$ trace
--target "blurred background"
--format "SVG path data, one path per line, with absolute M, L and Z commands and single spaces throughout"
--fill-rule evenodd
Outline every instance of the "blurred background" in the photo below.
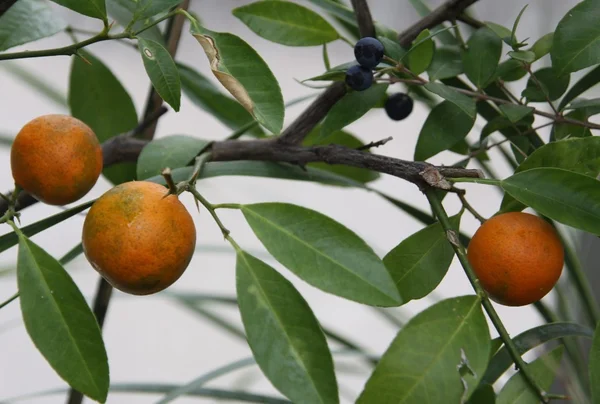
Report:
M 195 219 L 198 231 L 198 251 L 183 277 L 167 291 L 147 297 L 133 297 L 114 291 L 104 328 L 113 384 L 184 384 L 216 368 L 252 356 L 245 340 L 237 334 L 242 330 L 240 318 L 234 306 L 207 301 L 195 307 L 185 306 L 181 297 L 204 294 L 235 297 L 235 255 L 205 210 L 198 214 L 189 196 L 181 197 Z M 201 191 L 212 203 L 286 201 L 323 212 L 358 233 L 381 257 L 422 225 L 374 193 L 305 183 L 253 178 L 220 177 L 199 182 Z M 52 57 L 0 63 L 0 134 L 12 138 L 27 121 L 47 113 L 69 113 L 66 101 L 71 60 L 67 57 Z M 302 282 L 270 258 L 237 211 L 221 211 L 221 217 L 240 245 L 280 270 L 305 297 L 324 327 L 334 331 L 377 355 L 383 353 L 399 329 L 379 310 L 328 295 Z M 232 32 L 249 42 L 267 62 L 280 83 L 285 101 L 317 92 L 296 82 L 324 72 L 320 47 L 293 48 L 275 44 L 258 37 L 231 14 L 231 9 L 250 1 L 224 0 L 191 0 L 191 8 L 210 30 Z M 66 386 L 31 343 L 21 319 L 17 300 L 0 311 L 0 400 Z M 551 31 L 577 0 L 481 0 L 470 9 L 477 18 L 511 27 L 522 6 L 530 4 L 520 23 L 518 37 L 534 40 Z M 378 153 L 411 160 L 418 135 L 429 109 L 418 102 L 410 118 L 397 123 L 389 120 L 382 109 L 374 110 L 346 129 L 367 143 L 393 135 L 393 141 L 377 149 Z M 138 53 L 127 45 L 104 42 L 86 48 L 110 67 L 130 93 L 141 116 L 150 84 Z M 231 131 L 183 96 L 180 113 L 169 111 L 159 122 L 156 138 L 179 133 L 214 140 L 225 138 Z M 456 259 L 444 280 L 432 295 L 397 308 L 384 311 L 400 323 L 442 298 L 474 293 Z M 335 357 L 342 402 L 353 403 L 371 371 L 359 357 L 346 354 Z M 84 215 L 78 215 L 32 238 L 58 258 L 79 243 Z M 373 18 L 400 32 L 420 17 L 407 0 L 370 0 Z M 207 387 L 238 389 L 279 396 L 254 364 L 210 382 Z M 426 199 L 414 185 L 384 175 L 372 187 L 426 210 Z M 512 336 L 543 322 L 534 309 L 496 306 Z M 205 54 L 185 27 L 176 59 L 212 78 Z M 498 211 L 502 193 L 493 187 L 465 185 L 468 200 L 486 217 Z M 66 267 L 84 294 L 91 302 L 99 277 L 82 255 Z M 16 292 L 16 247 L 0 255 L 0 302 Z M 101 23 L 52 4 L 55 14 L 76 28 L 99 32 Z M 0 146 L 0 192 L 13 188 L 9 164 L 9 144 Z M 340 40 L 328 45 L 332 66 L 353 60 L 352 48 Z M 153 403 L 161 395 L 113 393 L 109 394 L 108 403 Z M 26 225 L 58 212 L 60 208 L 37 204 L 23 212 L 22 223 Z M 61 32 L 53 37 L 10 50 L 42 49 L 68 45 L 71 38 Z M 597 239 L 587 238 L 578 245 L 591 270 Z M 63 393 L 26 399 L 23 403 L 61 403 L 67 395 Z M 42 81 L 54 92 L 53 98 L 35 89 L 22 78 L 28 75 Z M 502 179 L 511 172 L 496 152 L 491 152 L 492 166 Z M 448 151 L 433 158 L 432 163 L 450 165 L 462 158 Z M 290 123 L 311 101 L 307 101 L 286 110 L 286 124 Z M 96 198 L 111 187 L 102 177 L 86 199 Z M 479 224 L 466 212 L 461 227 L 471 236 Z M 452 215 L 460 208 L 458 199 L 451 195 L 444 202 Z M 178 403 L 213 403 L 215 399 L 179 398 Z M 508 84 L 518 95 L 527 79 Z M 478 121 L 470 134 L 475 142 L 484 122 Z M 442 1 L 429 0 L 425 3 L 434 8 Z M 548 55 L 536 67 L 548 64 Z M 553 305 L 552 293 L 544 299 Z M 298 2 L 314 8 L 307 0 Z M 388 92 L 403 91 L 392 86 Z M 549 132 L 540 131 L 546 139 Z

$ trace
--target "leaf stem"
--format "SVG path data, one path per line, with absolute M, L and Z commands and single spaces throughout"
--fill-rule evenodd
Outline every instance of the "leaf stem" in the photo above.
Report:
M 214 220 L 219 227 L 224 237 L 228 239 L 230 232 L 224 225 L 216 213 L 213 205 L 201 195 L 195 187 L 188 187 L 188 191 L 207 209 Z
M 1 303 L 0 304 L 0 309 L 1 309 L 6 306 L 10 303 L 15 300 L 19 297 L 19 293 L 18 292 L 16 293 L 5 301 Z
M 464 247 L 460 242 L 457 235 L 443 206 L 434 189 L 427 189 L 425 193 L 433 211 L 445 231 L 449 236 L 450 242 L 470 282 L 481 300 L 483 306 L 510 354 L 517 368 L 520 369 L 521 374 L 532 389 L 543 403 L 548 403 L 547 393 L 539 387 L 521 356 L 514 342 L 509 335 L 500 318 L 479 281 L 468 260 Z
M 240 209 L 241 207 L 241 205 L 240 204 L 230 203 L 223 203 L 221 204 L 216 204 L 212 205 L 212 208 L 216 210 L 217 209 Z
M 501 186 L 501 180 L 494 179 L 476 178 L 468 178 L 464 177 L 466 178 L 445 178 L 449 181 L 455 183 L 472 183 L 483 184 L 488 185 Z

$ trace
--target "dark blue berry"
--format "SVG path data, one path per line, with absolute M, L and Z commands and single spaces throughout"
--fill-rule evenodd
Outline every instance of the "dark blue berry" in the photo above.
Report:
M 378 40 L 371 37 L 364 37 L 357 42 L 354 48 L 354 52 L 357 62 L 363 66 L 372 69 L 378 65 L 384 56 L 384 45 Z
M 402 93 L 398 93 L 390 96 L 386 101 L 384 107 L 386 112 L 389 117 L 393 120 L 399 121 L 404 119 L 409 116 L 413 109 L 413 101 L 411 97 L 406 94 Z
M 372 85 L 373 79 L 373 72 L 369 69 L 360 65 L 356 65 L 349 68 L 346 73 L 345 81 L 348 86 L 357 91 L 362 91 L 368 89 Z

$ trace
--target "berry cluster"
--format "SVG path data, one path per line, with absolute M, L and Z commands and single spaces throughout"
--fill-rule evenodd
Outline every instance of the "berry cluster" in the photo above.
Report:
M 357 42 L 354 48 L 355 57 L 358 64 L 351 67 L 346 71 L 345 81 L 348 86 L 357 91 L 363 91 L 371 87 L 373 80 L 373 69 L 382 61 L 384 54 L 384 45 L 378 40 L 371 37 L 364 37 Z M 386 100 L 384 108 L 390 119 L 398 121 L 404 119 L 409 116 L 413 108 L 413 101 L 411 97 L 403 93 L 398 93 L 391 96 Z

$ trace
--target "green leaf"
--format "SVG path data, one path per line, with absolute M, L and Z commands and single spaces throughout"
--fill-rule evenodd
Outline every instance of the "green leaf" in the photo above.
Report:
M 528 370 L 537 383 L 539 387 L 545 391 L 550 388 L 554 379 L 555 375 L 558 370 L 564 347 L 560 346 L 538 358 L 527 366 Z M 535 404 L 540 402 L 539 398 L 536 393 L 532 390 L 527 381 L 522 376 L 520 371 L 509 379 L 497 396 L 496 404 L 512 404 L 516 403 L 523 404 Z
M 470 117 L 474 120 L 477 114 L 476 109 L 476 105 L 475 100 L 465 95 L 460 93 L 453 89 L 443 84 L 437 83 L 429 83 L 425 85 L 426 89 L 438 95 L 448 101 L 454 104 Z
M 501 40 L 505 40 L 510 44 L 512 34 L 511 30 L 502 25 L 490 21 L 486 21 L 483 23 L 501 39 Z
M 481 308 L 479 299 L 475 296 L 463 296 L 442 301 L 428 308 L 410 320 L 408 324 L 402 328 L 379 362 L 359 398 L 356 404 L 385 403 L 416 403 L 420 402 L 439 403 L 458 403 L 467 398 L 475 390 L 488 362 L 490 346 L 489 330 Z M 459 369 L 469 369 L 462 377 Z
M 526 51 L 528 50 L 522 51 L 523 50 L 519 51 L 512 51 L 508 52 L 509 57 L 518 61 L 527 63 L 531 63 L 535 61 L 536 55 L 531 51 Z
M 600 4 L 595 0 L 586 0 L 581 2 L 567 12 L 556 28 L 554 35 L 551 53 L 552 65 L 559 76 L 572 72 L 600 63 L 600 48 L 598 44 L 600 40 L 600 26 L 596 23 L 600 17 Z
M 179 111 L 181 95 L 181 84 L 179 72 L 168 50 L 157 42 L 140 38 L 138 38 L 138 44 L 146 72 L 151 81 L 153 86 L 162 99 L 170 105 L 175 111 Z
M 123 27 L 127 27 L 133 19 L 138 4 L 136 1 L 126 0 L 106 0 L 106 6 L 109 15 Z M 147 29 L 137 36 L 158 42 L 164 45 L 164 39 L 158 26 L 154 26 L 148 29 Z M 137 20 L 131 27 L 132 32 L 137 32 L 146 26 L 148 20 Z
M 380 178 L 379 173 L 371 170 L 341 165 L 332 165 L 325 163 L 311 163 L 307 166 L 317 168 L 324 171 L 329 171 L 361 183 L 367 183 Z M 320 128 L 318 125 L 305 139 L 303 143 L 306 146 L 333 144 L 340 145 L 356 149 L 365 144 L 353 135 L 347 132 L 341 131 L 334 132 L 325 140 L 318 141 L 320 133 Z
M 509 82 L 519 80 L 527 74 L 527 71 L 519 60 L 509 59 L 499 64 L 499 65 L 496 71 L 496 77 L 506 82 Z
M 561 100 L 559 106 L 559 110 L 563 110 L 565 106 L 569 104 L 573 100 L 584 92 L 592 87 L 600 81 L 600 66 L 593 69 L 573 85 Z
M 580 138 L 593 136 L 589 128 L 579 125 L 567 123 L 556 123 L 554 126 L 554 139 L 559 140 L 570 138 Z M 587 108 L 574 110 L 565 115 L 565 118 L 572 119 L 583 122 L 588 122 L 589 115 L 593 115 L 589 111 L 598 109 L 593 107 L 589 107 Z
M 467 136 L 474 123 L 474 119 L 472 118 L 456 105 L 448 101 L 444 101 L 433 108 L 426 120 L 420 132 L 415 151 L 414 160 L 423 161 L 451 147 Z
M 553 101 L 561 97 L 567 89 L 570 81 L 570 75 L 557 76 L 553 68 L 543 68 L 533 73 L 542 86 L 541 90 L 531 77 L 527 83 L 527 87 L 522 91 L 522 96 L 526 97 L 528 101 L 535 102 L 546 102 L 546 94 L 551 101 Z
M 454 256 L 454 251 L 447 238 L 445 232 L 440 224 L 436 222 L 406 238 L 383 258 L 383 262 L 390 273 L 403 299 L 407 301 L 424 297 L 434 290 L 444 277 L 448 270 Z M 458 228 L 460 218 L 456 216 L 451 219 L 455 228 Z
M 291 283 L 271 267 L 262 261 L 243 251 L 237 250 L 236 287 L 240 311 L 249 344 L 260 368 L 277 389 L 295 403 L 339 403 L 338 392 L 332 357 L 322 330 L 309 305 Z
M 596 403 L 600 401 L 600 385 L 597 380 L 600 380 L 600 325 L 598 325 L 595 331 L 592 346 L 590 351 L 589 362 L 589 376 L 591 388 L 592 397 L 592 401 Z
M 530 51 L 534 53 L 535 57 L 534 60 L 538 60 L 549 53 L 551 51 L 553 43 L 554 33 L 550 32 L 537 40 L 531 48 Z
M 337 222 L 318 212 L 290 204 L 274 203 L 243 205 L 241 209 L 252 230 L 273 257 L 296 275 L 310 284 L 327 292 L 365 304 L 380 306 L 396 306 L 401 304 L 402 300 L 389 273 L 382 262 L 367 244 L 353 232 Z
M 559 222 L 600 236 L 600 182 L 593 178 L 577 173 L 556 168 L 536 168 L 515 174 L 501 182 L 502 188 L 517 200 L 537 211 L 541 214 Z
M 408 66 L 413 73 L 418 75 L 426 71 L 430 64 L 433 58 L 435 50 L 435 42 L 431 39 L 427 39 L 431 34 L 429 30 L 425 28 L 417 37 L 413 42 L 413 46 L 408 54 Z
M 187 166 L 209 143 L 208 141 L 184 135 L 175 135 L 154 140 L 147 144 L 142 150 L 137 163 L 137 179 L 142 180 L 155 176 L 160 175 L 162 170 L 167 167 L 173 169 Z
M 436 49 L 433 59 L 427 70 L 430 81 L 434 81 L 458 76 L 463 73 L 463 68 L 462 57 L 459 48 L 441 47 Z
M 157 15 L 161 13 L 165 12 L 178 5 L 183 1 L 181 0 L 137 0 L 137 6 L 135 10 L 134 17 L 137 20 L 143 20 Z
M 596 137 L 589 137 L 587 138 L 575 138 L 546 144 L 533 152 L 526 160 L 517 167 L 515 173 L 523 172 L 535 168 L 548 167 L 559 168 L 595 178 L 600 174 L 600 138 Z M 505 194 L 501 206 L 501 211 L 505 212 L 510 211 L 520 211 L 526 207 L 507 194 Z
M 493 386 L 486 384 L 481 384 L 475 391 L 467 403 L 468 404 L 496 404 L 496 395 Z
M 512 339 L 518 351 L 521 355 L 547 342 L 568 337 L 584 337 L 592 339 L 593 331 L 587 327 L 574 323 L 559 322 L 542 325 L 525 331 Z M 494 356 L 484 374 L 482 383 L 493 384 L 512 366 L 513 360 L 506 347 L 504 345 Z
M 77 286 L 59 262 L 41 248 L 21 234 L 19 238 L 19 248 L 17 266 L 17 275 L 22 315 L 27 331 L 35 345 L 48 362 L 61 377 L 75 389 L 95 400 L 105 402 L 108 393 L 109 383 L 109 372 L 107 356 L 98 323 Z
M 232 34 L 214 32 L 195 25 L 192 29 L 192 34 L 202 46 L 209 60 L 212 72 L 224 86 L 256 119 L 260 123 L 273 133 L 279 133 L 283 126 L 284 112 L 284 105 L 280 87 L 268 66 L 253 48 L 240 38 Z
M 339 35 L 333 26 L 314 11 L 294 3 L 282 1 L 267 0 L 253 3 L 233 9 L 232 13 L 243 22 L 254 32 L 261 37 L 276 43 L 291 46 L 312 46 L 321 45 L 338 39 Z
M 235 130 L 239 129 L 247 125 L 254 120 L 251 114 L 241 106 L 241 104 L 232 98 L 224 94 L 204 76 L 192 68 L 183 64 L 177 63 L 179 71 L 183 92 L 195 105 L 205 110 L 230 129 Z M 257 126 L 249 131 L 252 135 L 259 137 L 263 137 L 264 131 Z
M 54 14 L 52 8 L 44 0 L 20 0 L 10 7 L 5 13 L 0 16 L 0 52 L 12 47 L 28 43 L 43 38 L 51 36 L 63 30 L 67 25 L 61 18 Z
M 511 43 L 514 48 L 516 43 L 517 45 L 516 31 L 518 27 L 520 20 L 528 5 L 525 5 L 521 10 L 518 15 L 513 25 L 513 27 L 511 33 Z
M 479 88 L 484 88 L 493 78 L 499 63 L 502 47 L 502 42 L 498 36 L 486 26 L 477 30 L 471 37 L 468 42 L 468 50 L 464 53 L 463 58 L 464 72 L 472 83 Z
M 396 61 L 400 61 L 406 54 L 406 50 L 401 47 L 398 42 L 390 39 L 386 37 L 379 36 L 377 39 L 384 45 L 384 54 L 389 57 Z
M 22 228 L 21 231 L 26 236 L 30 237 L 57 224 L 62 222 L 71 217 L 91 207 L 94 201 L 90 201 L 67 210 L 63 211 L 34 223 L 33 223 Z M 5 251 L 14 246 L 18 243 L 18 238 L 16 232 L 11 232 L 0 236 L 0 253 Z
M 79 50 L 91 64 L 86 63 L 82 58 L 77 57 L 73 58 L 69 86 L 69 104 L 72 115 L 81 120 L 91 127 L 101 143 L 110 138 L 134 129 L 138 123 L 137 114 L 132 99 L 123 86 L 110 70 L 98 59 L 89 53 Z M 134 163 L 125 163 L 106 168 L 102 171 L 108 179 L 115 184 L 133 180 L 136 172 Z
M 307 81 L 344 81 L 346 72 L 350 66 L 356 65 L 356 61 L 350 61 L 352 62 L 347 62 L 340 65 L 334 66 L 324 73 L 304 80 L 301 82 L 303 83 Z
M 587 99 L 583 98 L 577 98 L 568 105 L 569 106 L 564 109 L 578 109 L 585 108 L 594 107 L 595 112 L 596 114 L 600 112 L 598 112 L 598 107 L 600 107 L 600 98 Z
M 498 107 L 507 118 L 508 118 L 511 123 L 516 123 L 520 121 L 527 116 L 533 113 L 534 108 L 522 105 L 516 104 L 503 104 Z
M 346 126 L 360 118 L 373 108 L 378 102 L 382 100 L 386 93 L 388 86 L 387 84 L 376 84 L 364 91 L 355 91 L 349 92 L 331 108 L 324 121 L 321 128 L 321 140 L 326 138 L 333 133 L 342 129 Z
M 51 0 L 58 4 L 68 8 L 76 12 L 93 18 L 97 18 L 106 21 L 107 19 L 107 14 L 106 9 L 105 0 Z

